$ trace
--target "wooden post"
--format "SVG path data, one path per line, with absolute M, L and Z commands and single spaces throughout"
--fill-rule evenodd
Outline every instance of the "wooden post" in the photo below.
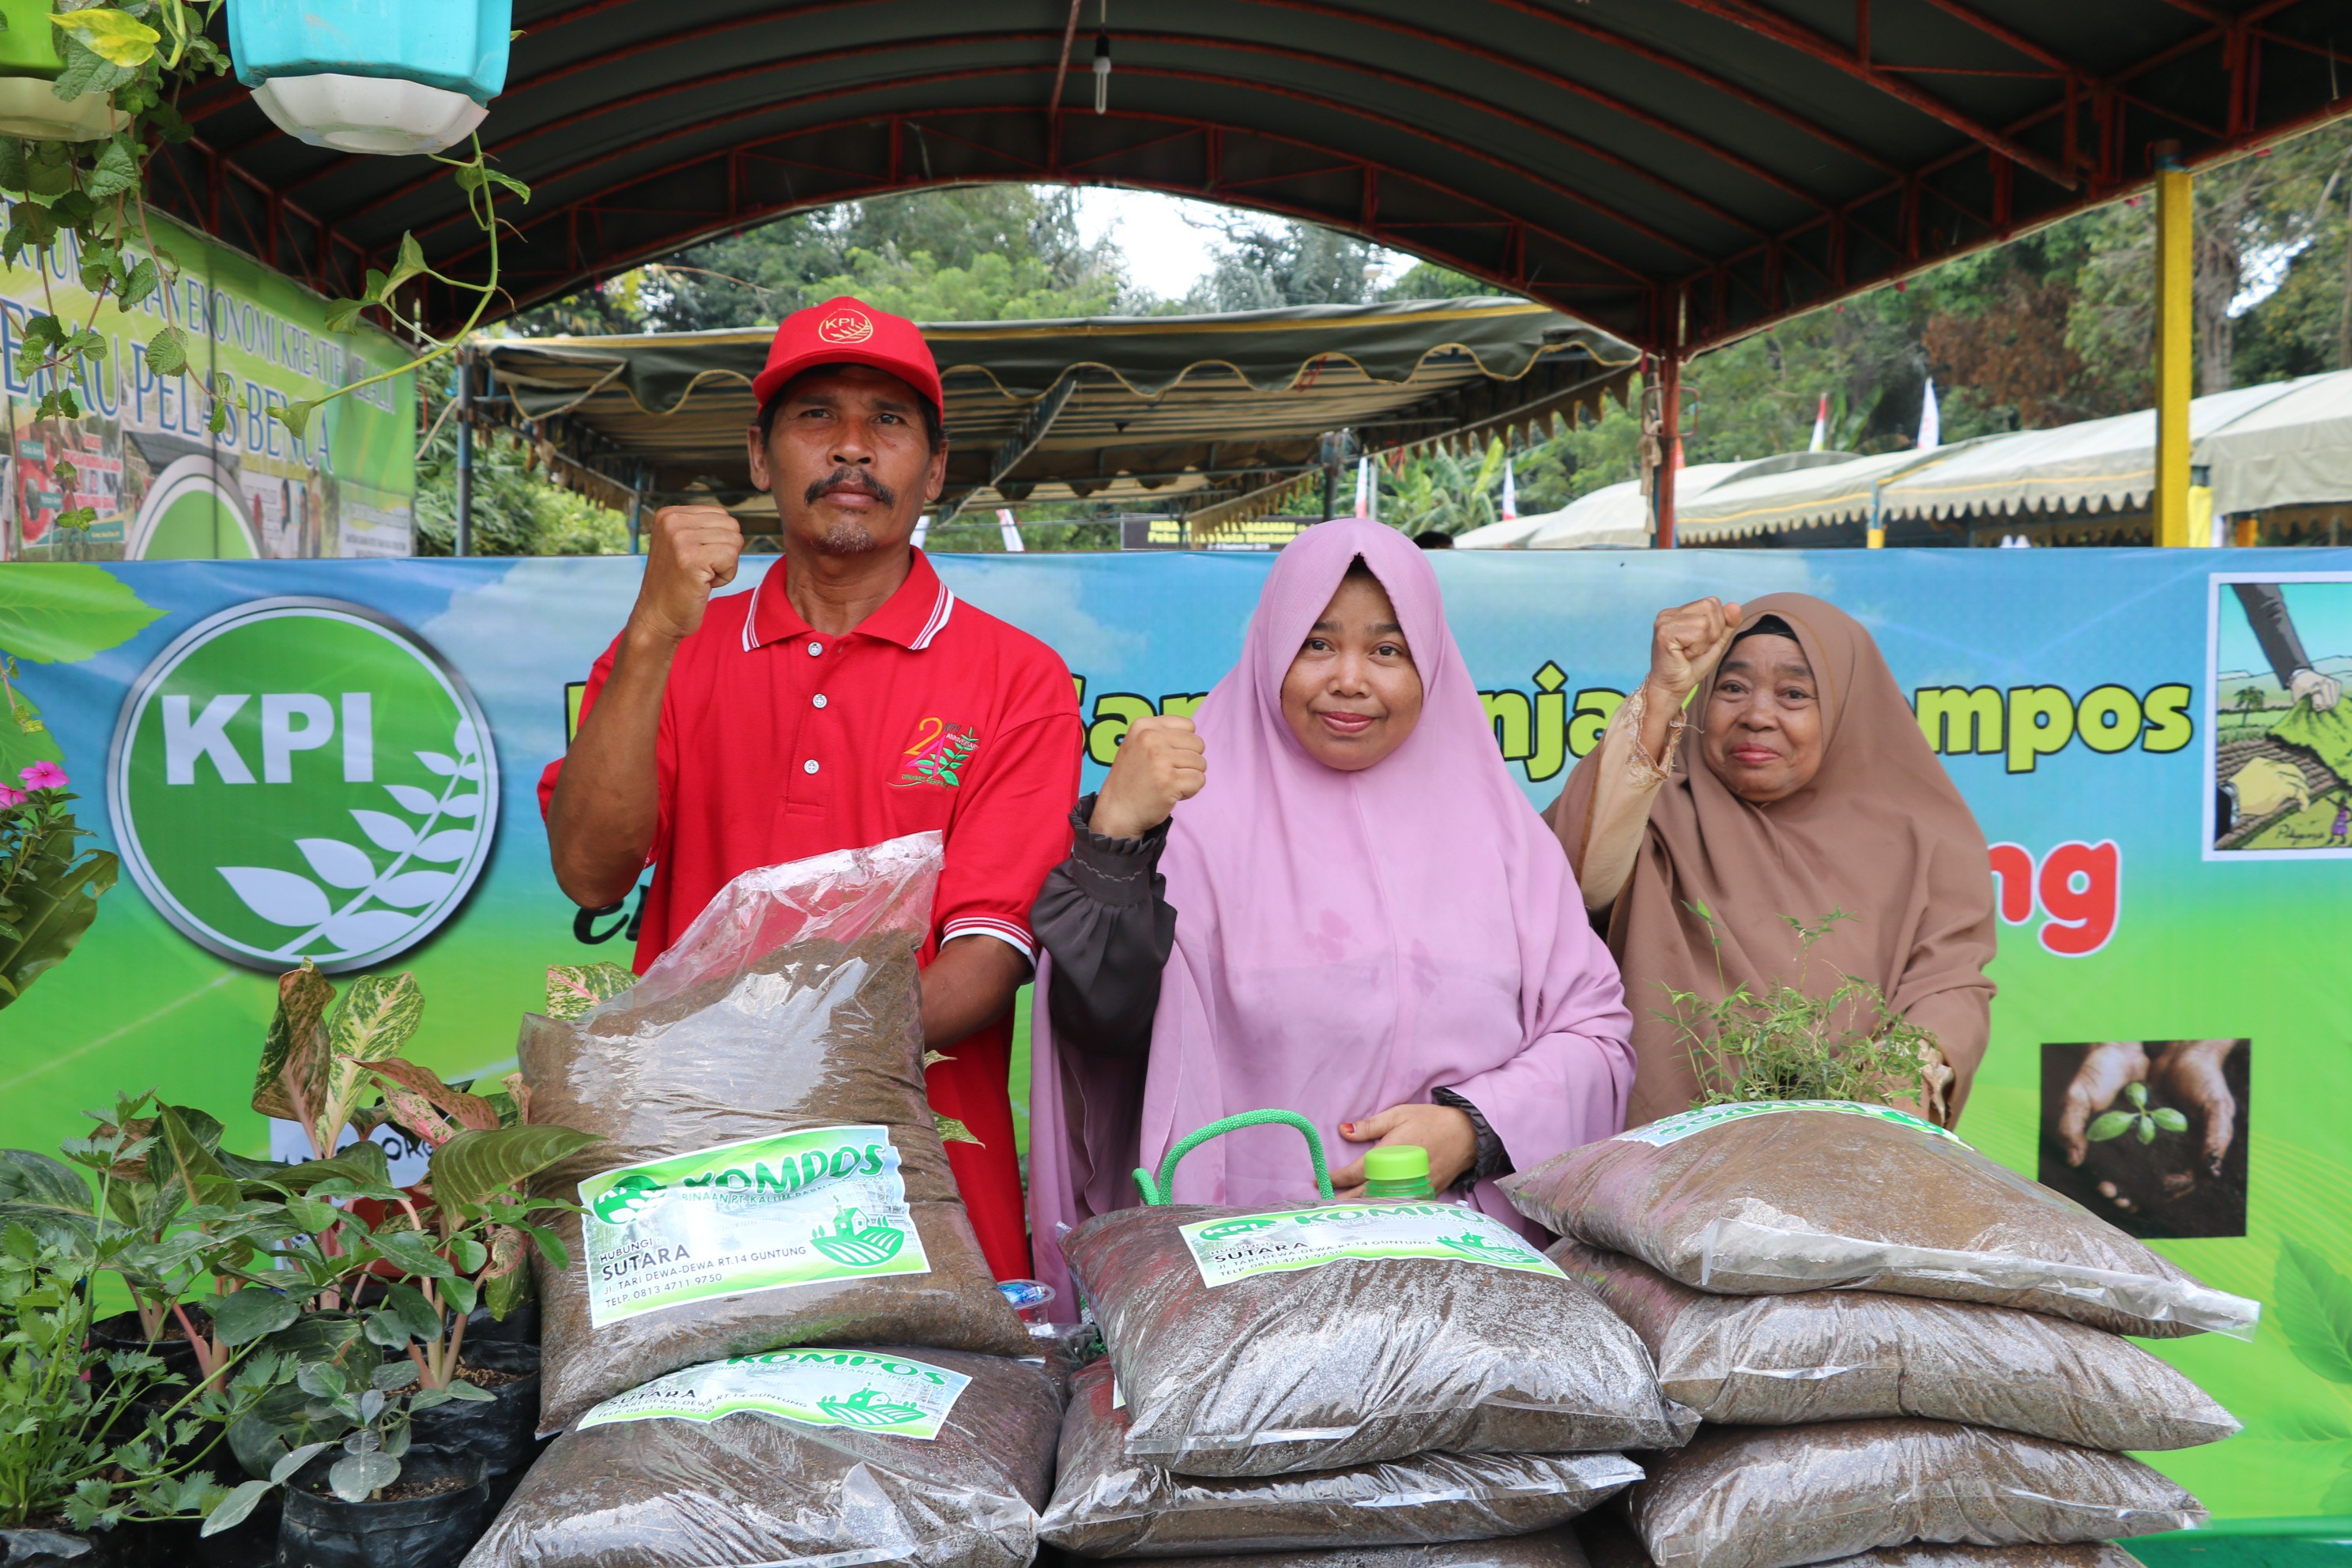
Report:
M 2164 142 L 2156 147 L 2157 438 L 2154 504 L 2157 544 L 2166 547 L 2186 547 L 2200 542 L 2190 537 L 2190 450 L 2189 407 L 2193 384 L 2193 195 L 2191 175 L 2179 163 L 2178 143 Z

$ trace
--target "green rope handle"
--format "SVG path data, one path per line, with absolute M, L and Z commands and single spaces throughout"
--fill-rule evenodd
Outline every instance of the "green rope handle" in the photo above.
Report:
M 1205 1142 L 1223 1134 L 1253 1126 L 1278 1124 L 1295 1127 L 1306 1140 L 1319 1194 L 1325 1202 L 1332 1201 L 1334 1194 L 1320 1138 L 1312 1123 L 1294 1111 L 1268 1109 L 1244 1112 L 1214 1121 L 1188 1135 L 1171 1149 L 1161 1163 L 1156 1183 L 1149 1170 L 1138 1167 L 1133 1175 L 1148 1206 L 1169 1204 L 1175 1168 L 1182 1157 Z

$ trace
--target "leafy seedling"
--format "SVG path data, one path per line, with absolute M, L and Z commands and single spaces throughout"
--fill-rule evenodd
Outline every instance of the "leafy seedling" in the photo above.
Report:
M 2181 1111 L 2168 1107 L 2148 1107 L 2146 1084 L 2134 1081 L 2125 1087 L 2125 1098 L 2130 1102 L 2131 1110 L 2110 1110 L 2091 1122 L 2084 1134 L 2090 1142 L 2107 1142 L 2130 1132 L 2143 1144 L 2153 1144 L 2158 1131 L 2182 1132 L 2188 1130 L 2188 1120 Z

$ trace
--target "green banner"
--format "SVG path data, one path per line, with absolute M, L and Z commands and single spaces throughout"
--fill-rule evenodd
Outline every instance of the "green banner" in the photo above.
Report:
M 404 556 L 410 554 L 418 401 L 413 372 L 327 403 L 299 439 L 268 411 L 352 384 L 411 357 L 381 331 L 328 331 L 323 297 L 262 264 L 151 214 L 154 243 L 179 268 L 178 283 L 125 311 L 82 288 L 75 237 L 66 236 L 44 268 L 29 258 L 0 268 L 0 381 L 6 433 L 5 500 L 0 500 L 0 560 L 130 560 Z M 16 363 L 26 320 L 44 311 L 97 331 L 107 342 L 100 368 L 77 371 L 71 384 L 83 414 L 75 420 L 33 418 L 48 377 L 27 378 Z M 190 365 L 184 374 L 164 377 L 147 366 L 143 346 L 168 321 L 187 332 Z M 242 405 L 217 436 L 207 428 L 211 405 L 203 388 L 226 377 Z M 55 528 L 58 514 L 79 506 L 94 509 L 97 521 L 86 530 Z M 125 247 L 131 266 L 150 254 L 145 245 Z M 70 490 L 60 479 L 61 461 L 74 475 Z

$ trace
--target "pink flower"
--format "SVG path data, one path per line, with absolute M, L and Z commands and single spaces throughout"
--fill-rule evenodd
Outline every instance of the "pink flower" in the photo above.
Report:
M 0 784 L 0 809 L 16 806 L 24 803 L 27 797 L 26 793 Z
M 29 790 L 66 788 L 69 782 L 68 776 L 52 762 L 41 761 L 22 769 L 18 776 Z

